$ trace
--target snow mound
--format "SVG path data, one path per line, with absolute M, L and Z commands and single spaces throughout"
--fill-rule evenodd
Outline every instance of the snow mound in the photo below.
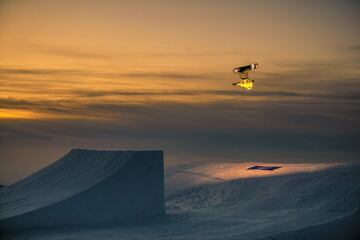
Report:
M 165 170 L 165 201 L 167 214 L 162 216 L 144 219 L 139 222 L 130 222 L 126 225 L 113 225 L 101 227 L 72 228 L 59 230 L 7 232 L 3 239 L 12 240 L 22 239 L 37 240 L 88 239 L 86 240 L 105 239 L 113 240 L 118 239 L 162 239 L 166 240 L 187 239 L 243 239 L 247 240 L 288 239 L 360 239 L 358 228 L 359 218 L 360 186 L 360 164 L 353 163 L 345 164 L 324 164 L 314 163 L 302 164 L 280 163 L 267 163 L 273 165 L 282 167 L 274 171 L 250 171 L 246 169 L 252 166 L 265 163 L 196 163 L 172 167 Z
M 202 233 L 201 239 L 216 237 L 224 239 L 250 239 L 259 238 L 285 232 L 290 232 L 310 226 L 322 224 L 351 215 L 357 210 L 360 199 L 360 164 L 286 164 L 272 163 L 272 165 L 283 166 L 275 171 L 248 171 L 247 168 L 255 163 L 225 163 L 223 164 L 196 164 L 170 168 L 166 173 L 166 207 L 169 214 L 186 216 L 188 224 L 186 231 L 194 231 Z M 194 235 L 195 238 L 200 236 Z
M 283 166 L 275 171 L 249 171 L 247 168 L 258 165 L 265 165 L 266 163 L 245 162 L 243 163 L 203 163 L 199 162 L 197 163 L 185 164 L 176 166 L 166 169 L 165 173 L 166 183 L 166 191 L 167 195 L 171 195 L 172 192 L 178 192 L 188 188 L 218 183 L 235 180 L 278 176 L 283 175 L 289 175 L 299 173 L 309 173 L 331 168 L 339 164 L 322 163 L 310 164 L 270 163 L 266 165 Z
M 13 184 L 0 189 L 0 229 L 6 230 L 15 229 L 70 225 L 110 222 L 126 219 L 164 214 L 163 183 L 163 153 L 159 151 L 101 151 L 76 149 L 71 151 L 58 161 L 22 180 Z

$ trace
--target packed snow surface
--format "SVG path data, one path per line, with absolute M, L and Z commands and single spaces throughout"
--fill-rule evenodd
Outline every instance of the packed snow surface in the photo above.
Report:
M 360 164 L 324 164 L 316 163 L 298 164 L 249 162 L 247 163 L 197 163 L 172 167 L 165 170 L 165 199 L 167 215 L 159 217 L 155 217 L 135 222 L 124 222 L 120 224 L 109 226 L 52 230 L 30 231 L 19 233 L 10 233 L 4 236 L 8 239 L 156 239 L 292 239 L 296 239 L 296 234 L 301 234 L 309 239 L 325 239 L 330 236 L 312 234 L 318 226 L 333 226 L 339 220 L 343 225 L 360 214 L 355 214 L 358 208 L 360 197 Z M 282 167 L 273 171 L 252 171 L 246 169 L 255 165 L 269 165 Z
M 163 151 L 103 151 L 74 149 L 59 160 L 24 179 L 20 181 L 0 189 L 0 230 L 7 230 L 31 228 L 41 228 L 58 226 L 101 223 L 110 223 L 125 219 L 155 216 L 164 213 L 163 158 Z
M 0 192 L 0 206 L 1 218 L 11 217 L 59 202 L 91 187 L 117 170 L 132 156 L 132 152 L 125 153 L 116 151 L 110 151 L 106 152 L 73 150 L 71 153 L 66 155 L 58 161 L 19 182 L 14 184 Z

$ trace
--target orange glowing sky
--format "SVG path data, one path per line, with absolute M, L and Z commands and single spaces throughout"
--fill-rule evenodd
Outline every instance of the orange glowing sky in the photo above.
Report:
M 280 145 L 297 134 L 319 134 L 311 137 L 325 139 L 330 136 L 336 140 L 326 148 L 340 148 L 358 137 L 360 77 L 360 57 L 359 4 L 355 1 L 237 1 L 233 0 L 157 1 L 106 1 L 4 0 L 0 2 L 0 149 L 3 153 L 0 168 L 15 171 L 11 162 L 21 162 L 24 154 L 38 156 L 46 145 L 56 157 L 71 147 L 116 148 L 152 148 L 169 149 L 175 152 L 187 151 L 190 146 L 198 146 L 206 154 L 214 145 L 225 148 L 229 145 L 236 156 L 237 146 L 255 131 L 265 143 L 278 141 L 267 137 L 275 132 L 283 134 Z M 258 62 L 261 67 L 251 75 L 256 81 L 254 92 L 244 95 L 230 84 L 237 79 L 231 71 L 234 66 Z M 24 148 L 23 153 L 14 147 L 20 144 L 32 148 L 33 152 Z M 42 160 L 30 166 L 39 166 L 46 161 Z M 339 133 L 346 140 L 337 142 Z M 175 159 L 181 157 L 169 154 Z

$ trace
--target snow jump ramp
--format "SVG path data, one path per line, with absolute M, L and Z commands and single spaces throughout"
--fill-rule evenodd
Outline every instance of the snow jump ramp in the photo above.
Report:
M 111 223 L 127 219 L 134 219 L 164 214 L 164 188 L 163 151 L 102 151 L 74 149 L 64 156 L 58 161 L 20 181 L 0 189 L 0 231 L 24 229 L 104 223 Z

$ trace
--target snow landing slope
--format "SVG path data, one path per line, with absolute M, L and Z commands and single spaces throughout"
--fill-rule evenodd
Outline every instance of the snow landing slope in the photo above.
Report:
M 131 218 L 136 218 L 164 214 L 163 151 L 101 151 L 76 149 L 71 151 L 58 161 L 18 182 L 0 189 L 0 230 L 6 230 L 82 224 L 111 222 Z
M 177 215 L 186 214 L 187 225 L 186 231 L 191 233 L 191 238 L 184 230 L 184 238 L 187 234 L 189 239 L 255 239 L 260 238 L 273 239 L 274 235 L 286 232 L 284 235 L 275 235 L 276 239 L 294 239 L 291 234 L 299 234 L 300 228 L 302 236 L 309 235 L 307 239 L 328 239 L 329 236 L 313 235 L 311 231 L 307 232 L 307 227 L 320 225 L 351 216 L 359 209 L 360 197 L 360 164 L 300 164 L 270 163 L 282 168 L 272 171 L 256 171 L 246 170 L 249 166 L 253 166 L 259 163 L 217 163 L 215 164 L 198 164 L 179 166 L 166 170 L 166 199 L 167 213 Z M 349 223 L 347 235 L 352 235 L 351 223 Z M 337 239 L 343 239 L 341 229 Z
M 144 219 L 138 222 L 100 227 L 63 229 L 6 233 L 2 239 L 11 240 L 27 239 L 32 240 L 47 240 L 80 239 L 93 240 L 104 239 L 111 240 L 124 239 L 141 240 L 146 239 L 150 240 L 154 239 L 172 240 L 197 239 L 212 240 L 216 239 L 269 240 L 275 239 L 280 240 L 296 239 L 317 240 L 325 239 L 329 240 L 360 239 L 359 233 L 354 227 L 359 220 L 358 207 L 360 200 L 360 164 L 329 164 L 255 163 L 197 163 L 172 167 L 165 170 L 165 199 L 167 215 Z M 268 165 L 281 166 L 281 168 L 273 171 L 254 171 L 245 169 L 255 165 Z

